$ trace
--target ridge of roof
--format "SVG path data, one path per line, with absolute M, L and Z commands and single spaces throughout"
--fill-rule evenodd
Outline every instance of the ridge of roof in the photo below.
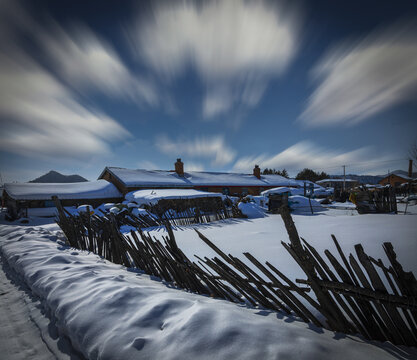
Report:
M 145 186 L 178 186 L 182 187 L 191 186 L 276 186 L 287 184 L 297 185 L 294 180 L 285 178 L 279 175 L 261 175 L 260 179 L 252 174 L 225 172 L 197 171 L 189 171 L 184 173 L 184 176 L 179 176 L 174 170 L 157 170 L 135 169 L 129 169 L 118 167 L 106 167 L 98 178 L 102 177 L 106 170 L 112 174 L 118 181 L 128 187 Z M 152 178 L 153 175 L 160 175 L 160 177 Z

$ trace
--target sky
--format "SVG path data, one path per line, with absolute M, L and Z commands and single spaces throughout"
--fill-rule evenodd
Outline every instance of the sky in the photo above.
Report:
M 343 164 L 348 174 L 386 174 L 389 170 L 408 169 L 409 148 L 417 142 L 417 2 L 413 1 L 190 1 L 14 1 L 0 0 L 0 182 L 29 181 L 52 169 L 65 174 L 79 174 L 90 180 L 96 179 L 105 166 L 171 170 L 177 158 L 183 159 L 185 170 L 251 172 L 255 164 L 263 168 L 287 169 L 292 177 L 305 167 L 331 174 L 341 174 Z

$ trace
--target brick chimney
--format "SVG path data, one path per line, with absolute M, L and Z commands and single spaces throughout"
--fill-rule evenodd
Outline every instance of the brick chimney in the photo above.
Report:
M 177 160 L 175 164 L 175 171 L 179 176 L 183 177 L 184 175 L 184 165 L 182 161 L 181 162 L 181 158 L 177 158 Z
M 255 165 L 255 166 L 253 170 L 253 175 L 257 177 L 259 180 L 261 177 L 261 171 L 258 165 Z
M 411 159 L 409 159 L 409 164 L 408 173 L 408 177 L 412 178 L 412 174 L 413 160 Z

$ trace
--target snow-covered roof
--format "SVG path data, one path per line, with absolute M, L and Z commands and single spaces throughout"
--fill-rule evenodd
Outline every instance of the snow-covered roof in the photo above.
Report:
M 378 184 L 365 184 L 364 186 L 367 188 L 381 188 L 384 187 Z M 402 183 L 401 185 L 403 185 Z
M 311 185 L 311 184 L 313 185 L 315 189 L 319 189 L 319 188 L 323 189 L 323 187 L 309 180 L 293 180 L 296 181 L 298 185 L 299 183 L 299 186 L 304 187 L 304 184 Z
M 153 204 L 157 202 L 162 199 L 189 199 L 194 198 L 217 197 L 223 197 L 223 195 L 219 193 L 205 192 L 192 189 L 148 189 L 146 190 L 139 190 L 130 192 L 125 195 L 126 200 L 138 203 L 139 205 L 144 204 Z
M 298 187 L 299 185 L 300 184 L 296 181 L 298 180 L 290 179 L 286 178 L 279 175 L 262 175 L 260 179 L 264 179 L 264 181 L 268 182 L 270 186 L 277 186 Z
M 261 193 L 262 196 L 266 196 L 274 194 L 282 194 L 287 192 L 288 194 L 291 190 L 291 188 L 287 187 L 277 187 L 275 188 L 269 189 L 262 192 Z
M 11 198 L 18 200 L 50 200 L 52 196 L 56 195 L 60 199 L 95 199 L 118 198 L 123 196 L 114 185 L 105 180 L 96 180 L 98 181 L 73 183 L 7 183 L 4 185 L 4 189 Z
M 103 176 L 106 170 L 108 171 L 127 187 L 147 187 L 151 186 L 166 187 L 179 187 L 208 186 L 258 186 L 262 187 L 273 186 L 298 186 L 295 180 L 285 178 L 279 175 L 262 175 L 260 179 L 251 174 L 216 172 L 207 172 L 195 171 L 185 172 L 183 177 L 179 176 L 176 172 L 163 170 L 149 170 L 139 169 L 135 170 L 113 167 L 106 167 L 103 171 L 99 178 Z
M 284 187 L 277 187 L 275 188 L 269 189 L 262 192 L 261 193 L 262 196 L 266 196 L 266 197 L 271 195 L 278 194 L 288 193 L 291 195 L 303 195 L 304 193 L 304 189 L 300 187 L 296 188 Z
M 325 179 L 317 181 L 316 183 L 320 183 L 318 184 L 329 182 L 358 182 L 357 180 L 349 179 L 340 179 L 334 178 L 336 179 Z

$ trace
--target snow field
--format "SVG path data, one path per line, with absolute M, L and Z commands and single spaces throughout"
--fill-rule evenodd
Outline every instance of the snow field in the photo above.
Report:
M 388 343 L 366 342 L 359 338 L 331 332 L 317 328 L 281 313 L 249 308 L 224 301 L 185 292 L 141 273 L 108 262 L 93 254 L 69 248 L 59 239 L 62 235 L 57 226 L 53 224 L 39 226 L 32 220 L 32 226 L 0 225 L 0 249 L 8 263 L 36 295 L 43 299 L 43 304 L 54 318 L 61 333 L 69 337 L 74 348 L 90 359 L 255 359 L 386 359 L 417 358 L 417 349 L 394 346 Z M 352 252 L 354 244 L 361 242 L 368 254 L 385 259 L 381 243 L 391 240 L 405 270 L 417 273 L 415 258 L 417 248 L 416 215 L 357 215 L 351 210 L 331 210 L 313 216 L 293 215 L 299 234 L 304 237 L 321 253 L 326 247 L 335 253 L 329 234 L 335 233 L 345 253 Z M 282 246 L 281 241 L 289 242 L 279 215 L 270 215 L 262 218 L 245 220 L 235 219 L 196 226 L 199 230 L 226 253 L 230 253 L 244 260 L 242 252 L 249 251 L 262 262 L 268 260 L 292 279 L 305 276 Z M 195 254 L 210 257 L 214 255 L 191 228 L 182 227 L 175 230 L 178 245 L 191 260 Z M 150 234 L 160 238 L 164 231 L 160 228 L 151 230 Z M 415 212 L 414 207 L 409 207 L 410 212 Z

